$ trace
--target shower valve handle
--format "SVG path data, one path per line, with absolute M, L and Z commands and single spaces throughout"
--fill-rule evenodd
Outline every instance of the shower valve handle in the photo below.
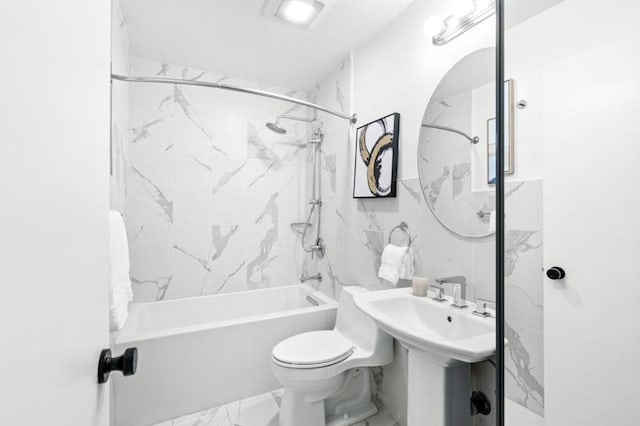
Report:
M 112 371 L 121 371 L 124 376 L 135 375 L 137 367 L 138 350 L 134 346 L 133 348 L 127 348 L 121 356 L 117 357 L 112 357 L 112 353 L 110 349 L 103 349 L 100 354 L 98 368 L 98 384 L 106 383 Z

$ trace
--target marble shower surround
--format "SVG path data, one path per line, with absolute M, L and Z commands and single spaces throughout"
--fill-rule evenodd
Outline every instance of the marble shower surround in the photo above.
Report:
M 299 221 L 305 213 L 304 176 L 306 126 L 302 123 L 286 123 L 287 135 L 275 135 L 263 125 L 283 113 L 304 114 L 304 110 L 288 103 L 246 95 L 195 87 L 138 83 L 129 85 L 130 106 L 129 129 L 118 167 L 125 169 L 126 183 L 125 221 L 129 235 L 131 252 L 131 270 L 135 302 L 161 300 L 285 285 L 295 283 L 300 269 L 294 261 L 295 236 L 289 229 L 289 223 Z M 303 93 L 190 69 L 133 58 L 130 71 L 132 75 L 146 75 L 221 82 L 276 92 L 304 99 Z

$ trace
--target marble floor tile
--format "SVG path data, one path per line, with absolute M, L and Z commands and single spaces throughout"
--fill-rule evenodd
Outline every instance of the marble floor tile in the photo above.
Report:
M 280 403 L 282 395 L 282 389 L 241 400 L 171 420 L 158 423 L 152 426 L 278 426 L 278 416 Z M 354 426 L 403 426 L 392 417 L 388 412 L 384 411 Z

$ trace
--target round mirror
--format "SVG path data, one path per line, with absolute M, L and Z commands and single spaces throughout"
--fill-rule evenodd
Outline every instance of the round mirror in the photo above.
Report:
M 427 205 L 439 223 L 452 233 L 465 238 L 483 238 L 495 234 L 491 224 L 495 208 L 495 186 L 489 170 L 491 163 L 491 146 L 488 140 L 489 128 L 495 120 L 495 48 L 486 48 L 469 54 L 453 66 L 440 82 L 428 104 L 422 122 L 418 147 L 418 171 L 423 194 Z

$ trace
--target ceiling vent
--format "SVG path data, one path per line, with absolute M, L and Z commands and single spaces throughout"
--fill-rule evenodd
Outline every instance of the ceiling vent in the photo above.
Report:
M 263 9 L 263 15 L 302 29 L 309 29 L 316 21 L 318 17 L 325 8 L 325 4 L 317 0 L 267 0 Z

